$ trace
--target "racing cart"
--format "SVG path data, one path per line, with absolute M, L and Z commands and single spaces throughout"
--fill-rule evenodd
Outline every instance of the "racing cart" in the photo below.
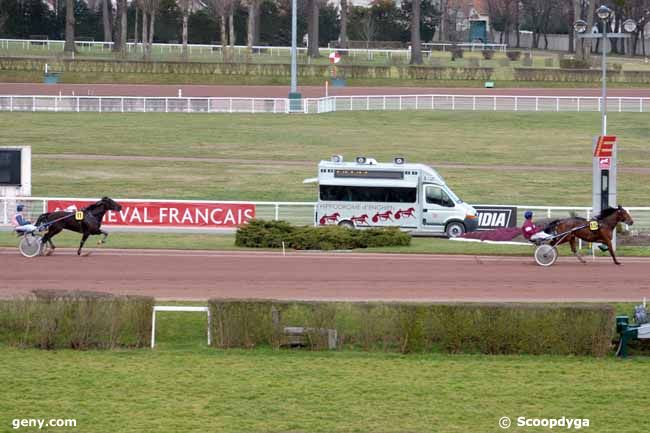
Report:
M 536 245 L 534 253 L 534 258 L 537 264 L 544 267 L 552 266 L 556 261 L 558 257 L 558 252 L 556 246 L 562 243 L 571 234 L 588 226 L 588 224 L 582 226 L 576 227 L 558 234 L 554 234 L 550 237 L 543 240 L 533 241 Z
M 24 257 L 31 258 L 41 255 L 45 255 L 47 252 L 47 244 L 43 243 L 42 240 L 43 235 L 47 232 L 47 227 L 42 225 L 34 229 L 25 231 L 18 228 L 15 231 L 17 235 L 20 239 L 18 247 L 20 252 Z

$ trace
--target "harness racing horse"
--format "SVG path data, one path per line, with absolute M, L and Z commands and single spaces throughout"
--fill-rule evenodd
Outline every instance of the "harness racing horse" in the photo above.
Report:
M 590 221 L 580 217 L 572 217 L 555 221 L 551 223 L 547 229 L 552 229 L 556 234 L 556 239 L 551 241 L 551 245 L 555 246 L 564 243 L 569 242 L 573 253 L 582 263 L 586 263 L 582 257 L 578 252 L 576 246 L 576 238 L 589 242 L 598 242 L 606 244 L 613 260 L 616 265 L 622 264 L 617 259 L 611 243 L 613 232 L 620 221 L 629 225 L 633 225 L 633 220 L 629 212 L 619 205 L 617 208 L 610 207 L 603 210 L 595 219 Z M 590 227 L 594 221 L 598 223 Z M 562 236 L 565 232 L 566 236 Z
M 47 232 L 42 239 L 43 244 L 49 243 L 52 252 L 56 248 L 51 239 L 64 229 L 77 232 L 83 234 L 77 254 L 81 256 L 81 251 L 84 244 L 90 235 L 103 235 L 103 238 L 97 244 L 101 244 L 105 243 L 108 233 L 101 230 L 102 219 L 107 211 L 120 211 L 122 206 L 108 197 L 104 197 L 99 201 L 79 211 L 83 213 L 83 218 L 79 220 L 76 217 L 77 212 L 63 211 L 58 211 L 47 213 L 40 215 L 36 222 L 37 227 L 42 225 L 48 228 Z

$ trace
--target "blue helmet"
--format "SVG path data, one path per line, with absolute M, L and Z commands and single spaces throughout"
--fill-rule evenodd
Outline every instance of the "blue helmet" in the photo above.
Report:
M 22 204 L 18 204 L 16 210 L 17 208 L 17 212 L 20 212 L 24 210 L 24 205 Z
M 526 219 L 531 219 L 533 215 L 533 212 L 529 210 L 524 213 L 525 220 Z

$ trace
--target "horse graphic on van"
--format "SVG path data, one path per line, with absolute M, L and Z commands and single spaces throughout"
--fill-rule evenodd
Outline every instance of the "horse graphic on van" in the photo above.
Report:
M 395 219 L 400 219 L 402 216 L 407 217 L 415 217 L 415 208 L 411 207 L 409 208 L 404 210 L 402 209 L 398 210 L 395 214 Z
M 330 223 L 335 223 L 339 220 L 340 216 L 341 215 L 337 212 L 331 215 L 325 215 L 321 217 L 319 221 L 321 225 L 324 225 Z
M 382 213 L 376 213 L 372 218 L 372 222 L 376 223 L 380 221 L 393 221 L 392 217 L 390 216 L 394 213 L 390 210 Z

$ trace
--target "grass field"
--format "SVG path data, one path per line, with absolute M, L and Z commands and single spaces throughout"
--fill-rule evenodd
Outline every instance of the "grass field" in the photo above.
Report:
M 338 152 L 349 158 L 366 154 L 384 162 L 399 154 L 411 161 L 432 164 L 464 164 L 478 168 L 440 168 L 441 173 L 456 192 L 468 202 L 584 206 L 591 202 L 591 137 L 598 133 L 599 113 L 526 113 L 415 112 L 365 113 L 354 112 L 314 116 L 253 115 L 115 114 L 69 113 L 49 114 L 1 113 L 0 120 L 4 127 L 0 145 L 31 145 L 34 153 L 33 194 L 55 196 L 99 196 L 105 194 L 125 198 L 141 197 L 268 200 L 315 200 L 315 186 L 302 184 L 302 179 L 315 176 L 316 162 Z M 610 114 L 609 129 L 619 137 L 619 200 L 627 206 L 645 206 L 650 193 L 650 174 L 626 172 L 625 167 L 646 167 L 650 156 L 647 140 L 650 133 L 646 114 Z M 185 158 L 226 158 L 240 161 L 216 162 L 196 160 L 174 161 L 50 160 L 38 155 L 60 153 Z M 542 166 L 537 170 L 519 167 L 523 164 Z M 266 160 L 255 164 L 244 160 Z
M 631 393 L 650 372 L 650 360 L 637 356 L 623 362 L 614 358 L 442 355 L 402 355 L 346 351 L 342 352 L 273 351 L 263 348 L 250 351 L 209 349 L 205 345 L 205 319 L 201 314 L 159 313 L 157 323 L 157 346 L 155 350 L 77 352 L 69 350 L 51 352 L 0 347 L 3 376 L 3 401 L 12 404 L 0 404 L 0 431 L 12 432 L 11 421 L 17 418 L 72 418 L 77 420 L 77 428 L 49 429 L 54 432 L 202 432 L 403 432 L 408 431 L 445 433 L 474 431 L 499 432 L 497 422 L 501 416 L 536 418 L 589 418 L 589 432 L 645 432 L 645 410 L 650 400 L 643 392 Z M 557 431 L 528 428 L 524 431 Z

